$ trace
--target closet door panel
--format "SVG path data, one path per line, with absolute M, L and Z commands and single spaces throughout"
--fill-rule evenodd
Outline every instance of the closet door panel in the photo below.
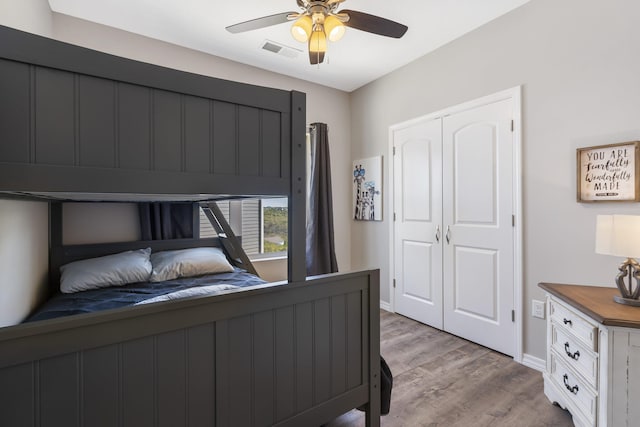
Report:
M 433 254 L 433 245 L 417 241 L 412 241 L 407 239 L 403 241 L 401 255 L 403 259 L 401 280 L 403 285 L 403 293 L 402 297 L 415 299 L 425 301 L 434 302 L 434 297 L 437 293 L 437 290 L 433 289 L 433 282 L 428 286 L 424 286 L 425 278 L 429 277 L 430 273 L 434 267 L 431 261 Z
M 455 183 L 454 194 L 455 199 L 454 224 L 473 224 L 496 225 L 498 194 L 495 172 L 499 166 L 497 161 L 495 127 L 489 124 L 480 124 L 467 127 L 459 131 L 455 138 L 453 149 L 453 157 L 454 161 L 453 170 Z
M 499 295 L 498 288 L 497 265 L 498 257 L 497 251 L 460 246 L 455 247 L 455 270 L 453 274 L 455 278 L 453 290 L 456 310 L 469 316 L 492 322 L 498 322 L 498 299 Z
M 447 331 L 512 356 L 515 350 L 515 328 L 512 320 L 513 300 L 513 256 L 513 135 L 511 131 L 512 99 L 507 99 L 460 112 L 443 118 L 443 218 L 446 236 L 444 248 L 444 324 Z
M 406 316 L 435 327 L 442 328 L 442 217 L 441 120 L 425 120 L 393 131 L 394 157 L 394 271 L 396 285 L 394 297 L 396 311 Z

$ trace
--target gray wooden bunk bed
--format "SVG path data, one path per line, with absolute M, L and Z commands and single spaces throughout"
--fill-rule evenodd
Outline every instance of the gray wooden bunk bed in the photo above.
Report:
M 305 152 L 305 94 L 225 81 L 141 63 L 74 46 L 0 26 L 0 197 L 79 200 L 212 200 L 235 195 L 281 195 L 289 197 L 289 282 L 218 295 L 136 306 L 21 324 L 0 329 L 0 426 L 269 426 L 313 426 L 322 424 L 355 407 L 366 407 L 367 426 L 380 425 L 379 357 L 379 279 L 377 270 L 305 278 Z M 63 247 L 62 255 L 53 255 L 52 266 L 58 266 L 66 255 L 78 259 L 121 250 L 124 246 Z M 157 244 L 163 249 L 204 245 L 195 238 Z M 52 226 L 52 246 L 61 242 L 60 230 Z M 59 208 L 51 207 L 52 222 L 58 221 Z

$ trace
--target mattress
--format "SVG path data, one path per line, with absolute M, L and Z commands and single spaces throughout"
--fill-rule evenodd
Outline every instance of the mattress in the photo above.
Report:
M 161 282 L 144 282 L 115 287 L 111 287 L 66 294 L 59 293 L 47 301 L 24 321 L 29 322 L 55 318 L 78 314 L 89 313 L 150 302 L 156 302 L 195 296 L 213 295 L 228 291 L 267 283 L 258 277 L 236 267 L 233 272 L 208 275 L 196 277 L 182 278 Z

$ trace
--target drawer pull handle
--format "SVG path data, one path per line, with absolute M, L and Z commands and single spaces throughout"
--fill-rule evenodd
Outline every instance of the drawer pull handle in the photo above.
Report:
M 569 319 L 563 318 L 563 321 L 565 325 L 570 324 L 568 325 L 572 325 L 572 321 Z
M 572 393 L 577 395 L 579 389 L 578 385 L 570 386 L 568 383 L 568 375 L 564 373 L 563 378 L 564 384 L 567 389 L 568 390 Z
M 566 355 L 573 359 L 577 361 L 578 360 L 580 356 L 580 352 L 577 350 L 576 352 L 572 353 L 570 351 L 570 346 L 569 342 L 566 342 L 564 346 L 565 348 Z

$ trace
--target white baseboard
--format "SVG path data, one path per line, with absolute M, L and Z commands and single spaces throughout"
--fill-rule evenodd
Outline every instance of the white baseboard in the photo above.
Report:
M 393 312 L 391 309 L 390 303 L 381 300 L 380 303 L 380 308 L 384 310 L 389 312 Z
M 526 366 L 536 370 L 543 373 L 546 369 L 546 360 L 538 358 L 528 354 L 524 354 L 522 360 L 522 364 Z

